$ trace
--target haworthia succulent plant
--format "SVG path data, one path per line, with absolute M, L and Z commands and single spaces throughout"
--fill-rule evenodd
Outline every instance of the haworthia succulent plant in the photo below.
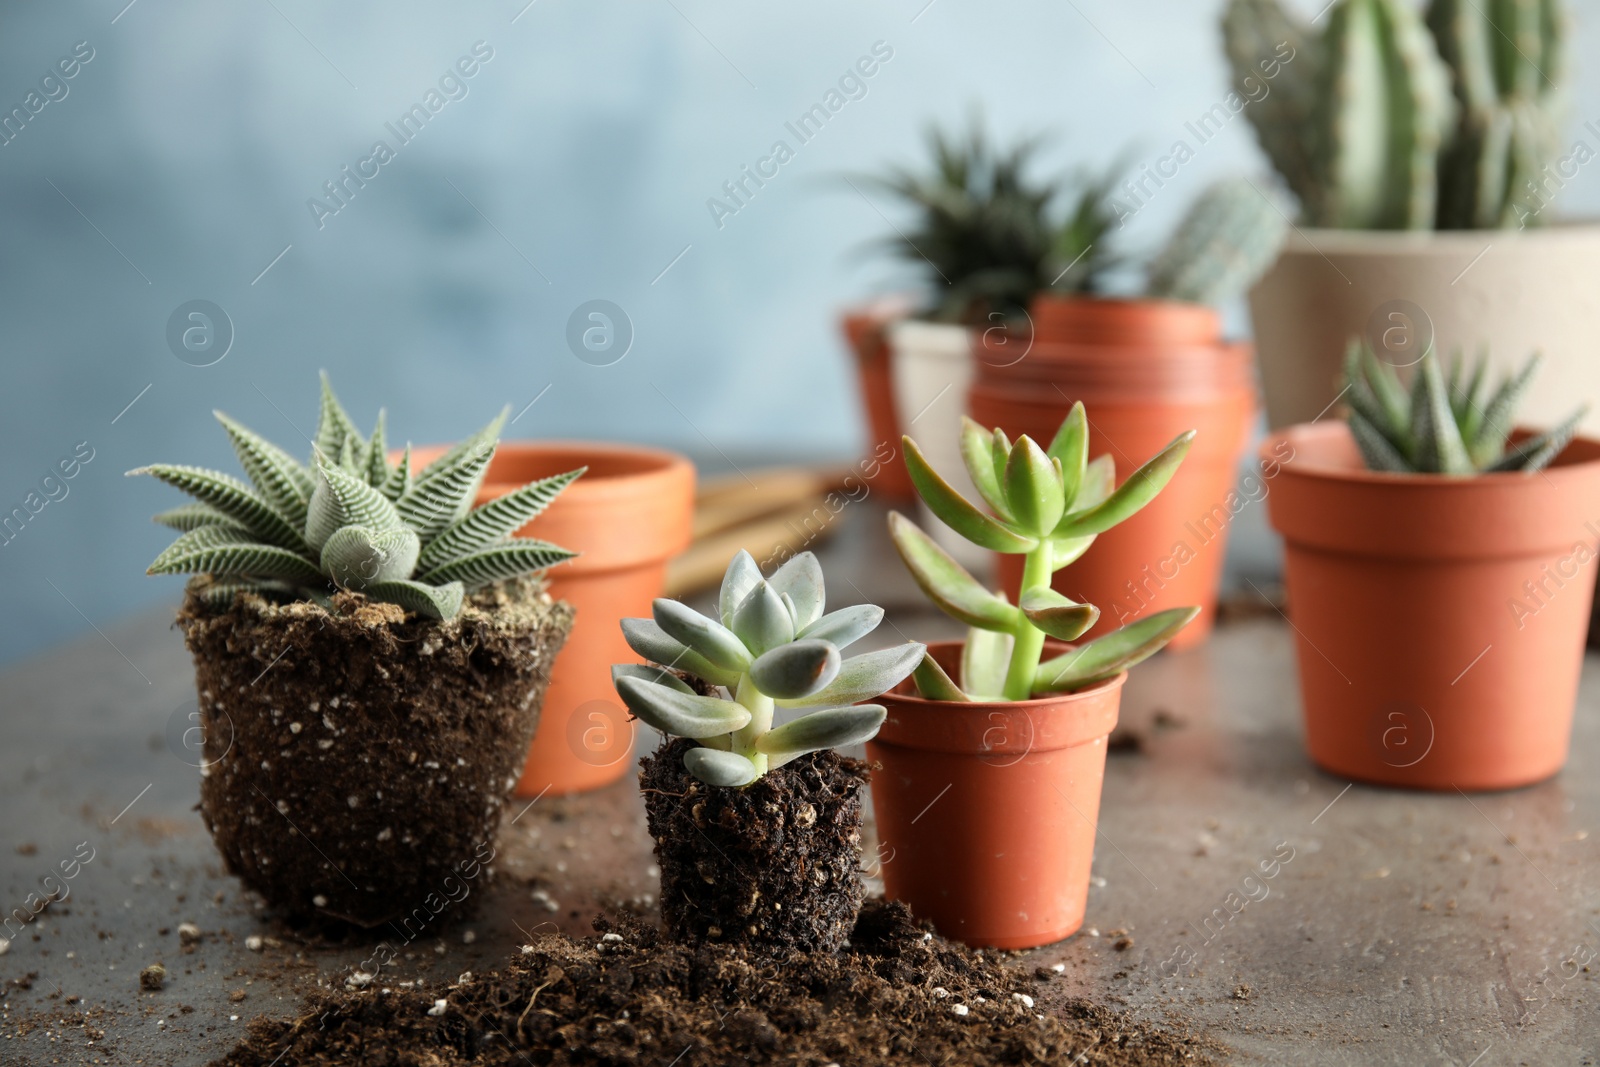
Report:
M 1001 430 L 988 431 L 965 418 L 960 449 L 965 465 L 990 512 L 967 500 L 930 467 L 913 439 L 904 438 L 905 458 L 913 482 L 928 510 L 962 536 L 980 546 L 1026 556 L 1018 604 L 987 589 L 914 523 L 898 513 L 889 514 L 890 537 L 917 584 L 940 609 L 970 627 L 957 680 L 930 656 L 925 656 L 913 676 L 921 696 L 937 701 L 1018 700 L 1079 689 L 1113 676 L 1159 650 L 1200 611 L 1195 607 L 1158 612 L 1041 664 L 1046 637 L 1073 642 L 1095 625 L 1101 615 L 1095 606 L 1076 603 L 1051 588 L 1051 574 L 1079 558 L 1099 535 L 1145 507 L 1170 480 L 1190 447 L 1194 432 L 1183 434 L 1115 487 L 1113 462 L 1108 455 L 1089 461 L 1088 417 L 1081 402 L 1075 404 L 1046 449 L 1024 435 L 1012 443 Z
M 1543 172 L 1560 154 L 1567 105 L 1565 59 L 1568 20 L 1564 0 L 1431 0 L 1422 16 L 1405 0 L 1336 0 L 1320 37 L 1276 0 L 1230 0 L 1222 26 L 1236 84 L 1269 77 L 1269 92 L 1246 109 L 1264 149 L 1300 201 L 1312 225 L 1376 229 L 1455 229 L 1521 226 L 1538 220 L 1544 197 Z
M 197 501 L 156 515 L 156 521 L 180 531 L 182 535 L 150 565 L 149 574 L 204 574 L 192 587 L 216 607 L 230 605 L 238 592 L 250 591 L 278 600 L 323 599 L 334 589 L 352 590 L 430 618 L 453 618 L 467 594 L 498 581 L 543 570 L 576 554 L 543 541 L 510 537 L 583 473 L 581 469 L 539 480 L 474 511 L 472 505 L 495 449 L 504 414 L 418 473 L 413 471 L 409 444 L 396 465 L 388 461 L 383 412 L 371 437 L 360 435 L 323 374 L 320 415 L 310 463 L 305 464 L 218 411 L 216 416 L 225 428 L 249 482 L 195 467 L 155 464 L 128 473 L 150 475 L 193 496 Z
M 623 619 L 622 630 L 630 646 L 651 665 L 626 664 L 612 667 L 616 691 L 634 716 L 667 734 L 701 741 L 684 756 L 684 766 L 697 780 L 718 787 L 740 787 L 806 753 L 866 740 L 874 736 L 887 714 L 882 706 L 856 703 L 883 694 L 907 677 L 923 656 L 924 646 L 914 642 L 844 659 L 840 650 L 872 631 L 883 618 L 882 608 L 862 604 L 825 614 L 824 577 L 813 553 L 794 555 L 765 580 L 753 558 L 742 549 L 731 561 L 721 587 L 717 617 L 711 619 L 670 598 L 655 600 L 652 619 Z M 698 693 L 671 671 L 683 671 L 717 688 L 714 696 Z M 774 728 L 775 708 L 806 708 L 801 716 Z
M 1507 449 L 1516 409 L 1537 370 L 1539 358 L 1536 354 L 1517 373 L 1506 377 L 1495 389 L 1489 386 L 1487 353 L 1482 353 L 1469 375 L 1458 353 L 1447 376 L 1431 351 L 1420 361 L 1408 394 L 1394 368 L 1378 360 L 1369 346 L 1354 339 L 1347 350 L 1345 369 L 1348 425 L 1369 469 L 1382 472 L 1469 476 L 1485 472 L 1538 471 L 1553 461 L 1570 442 L 1588 409 L 1586 404 L 1550 430 L 1529 437 Z

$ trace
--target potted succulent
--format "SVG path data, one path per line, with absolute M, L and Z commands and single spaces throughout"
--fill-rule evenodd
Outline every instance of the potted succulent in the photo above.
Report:
M 1487 344 L 1505 373 L 1520 353 L 1541 349 L 1548 356 L 1545 372 L 1523 399 L 1528 418 L 1551 425 L 1565 413 L 1570 397 L 1600 395 L 1600 365 L 1592 358 L 1590 340 L 1600 329 L 1600 225 L 1557 224 L 1552 200 L 1596 150 L 1593 123 L 1568 147 L 1568 14 L 1564 0 L 1507 3 L 1431 0 L 1420 15 L 1408 0 L 1340 0 L 1330 6 L 1320 35 L 1276 0 L 1231 0 L 1222 25 L 1236 83 L 1285 43 L 1293 50 L 1267 97 L 1246 109 L 1264 151 L 1300 202 L 1302 224 L 1250 297 L 1269 422 L 1274 428 L 1315 419 L 1335 401 L 1345 338 L 1362 334 L 1384 360 L 1408 368 L 1426 351 Z
M 661 875 L 661 910 L 668 933 L 680 939 L 721 941 L 767 952 L 836 951 L 847 941 L 863 898 L 859 867 L 861 796 L 868 767 L 830 750 L 871 738 L 885 718 L 883 706 L 855 703 L 876 697 L 904 679 L 923 657 L 924 646 L 910 643 L 844 659 L 839 651 L 874 630 L 884 613 L 874 605 L 859 605 L 824 614 L 824 576 L 811 552 L 790 557 L 765 580 L 751 555 L 741 550 L 731 561 L 720 590 L 717 618 L 709 618 L 674 600 L 657 599 L 651 617 L 623 621 L 627 643 L 649 663 L 614 667 L 616 690 L 632 713 L 667 736 L 659 749 L 644 761 L 639 775 Z M 799 717 L 775 726 L 777 708 L 807 708 Z
M 582 472 L 569 471 L 531 483 L 481 509 L 470 507 L 492 456 L 505 413 L 429 465 L 415 469 L 408 448 L 396 464 L 386 458 L 384 416 L 369 438 L 357 431 L 323 376 L 320 422 L 308 465 L 218 412 L 250 483 L 193 466 L 159 465 L 138 469 L 196 498 L 156 519 L 182 533 L 151 565 L 150 574 L 192 574 L 177 621 L 196 663 L 205 760 L 199 809 L 230 871 L 291 917 L 323 916 L 372 927 L 413 911 L 451 877 L 476 877 L 491 858 L 501 807 L 521 766 L 553 660 L 572 623 L 571 608 L 549 597 L 538 574 L 573 554 L 545 541 L 509 539 Z
M 515 491 L 524 484 L 579 467 L 587 473 L 515 535 L 562 544 L 580 553 L 548 577 L 548 592 L 575 609 L 575 622 L 552 672 L 536 731 L 515 791 L 522 796 L 560 795 L 602 787 L 622 779 L 633 768 L 634 731 L 625 710 L 616 702 L 610 679 L 610 665 L 628 654 L 617 623 L 644 610 L 665 590 L 667 564 L 691 543 L 696 471 L 686 456 L 660 449 L 598 441 L 501 441 L 476 494 L 480 507 Z M 429 459 L 446 451 L 441 446 L 415 450 L 414 458 Z
M 992 333 L 996 346 L 1009 343 L 1007 325 L 1025 318 L 1030 297 L 1051 285 L 1084 286 L 1098 280 L 1113 256 L 1110 245 L 1095 238 L 1115 221 L 1104 205 L 1115 174 L 1077 179 L 1078 195 L 1063 221 L 1054 217 L 1066 184 L 1032 178 L 1042 140 L 1030 137 L 1000 150 L 976 120 L 963 136 L 930 127 L 926 137 L 931 164 L 921 172 L 901 167 L 864 180 L 894 195 L 916 211 L 914 223 L 885 240 L 889 248 L 924 274 L 927 296 L 924 307 L 883 327 L 889 346 L 889 371 L 897 429 L 919 432 L 935 451 L 935 458 L 951 468 L 960 464 L 954 446 L 973 369 L 975 335 Z M 939 530 L 944 546 L 975 564 L 982 558 L 970 545 Z M 1025 339 L 1006 351 L 1023 351 Z M 957 486 L 971 493 L 958 472 Z
M 1098 619 L 1098 608 L 1070 600 L 1050 588 L 1051 573 L 1081 555 L 1097 537 L 1151 502 L 1173 476 L 1191 444 L 1192 434 L 1182 434 L 1115 488 L 1108 456 L 1089 461 L 1089 422 L 1082 403 L 1074 405 L 1047 448 L 966 422 L 960 443 L 967 469 L 990 513 L 964 497 L 939 475 L 911 439 L 904 440 L 908 467 L 922 499 L 939 519 L 977 545 L 1024 557 L 1022 593 L 1015 603 L 986 589 L 911 520 L 892 512 L 888 524 L 896 548 L 920 587 L 941 610 L 972 627 L 965 641 L 932 642 L 910 680 L 881 698 L 888 715 L 867 753 L 882 768 L 874 775 L 873 802 L 885 860 L 882 866 L 887 896 L 904 901 L 946 935 L 976 945 L 1015 949 L 1050 943 L 1072 934 L 1083 921 L 1108 736 L 1115 725 L 1126 669 L 1155 653 L 1197 615 L 1197 607 L 1163 610 L 1091 641 L 1071 646 Z
M 1102 446 L 1118 457 L 1149 455 L 1186 428 L 1198 430 L 1194 447 L 1168 489 L 1150 507 L 1099 539 L 1080 561 L 1056 574 L 1055 589 L 1076 600 L 1097 603 L 1104 615 L 1093 635 L 1172 607 L 1197 603 L 1202 614 L 1173 641 L 1174 648 L 1200 643 L 1210 631 L 1222 575 L 1228 530 L 1245 497 L 1236 491 L 1238 470 L 1257 411 L 1250 346 L 1225 341 L 1216 305 L 1243 293 L 1276 256 L 1288 226 L 1282 210 L 1245 178 L 1219 180 L 1201 193 L 1167 243 L 1147 264 L 1144 294 L 1136 299 L 1101 296 L 1094 263 L 1072 292 L 1054 288 L 1034 295 L 1026 336 L 984 335 L 967 409 L 983 425 L 1047 440 L 1073 402 L 1085 402 L 1095 414 L 1095 432 Z M 1000 556 L 1000 584 L 1015 598 L 1023 576 L 1020 556 Z M 1104 246 L 1111 236 L 1100 232 L 1094 240 Z
M 1294 627 L 1308 750 L 1313 760 L 1334 773 L 1382 784 L 1444 790 L 1513 788 L 1548 778 L 1565 762 L 1591 601 L 1600 509 L 1600 442 L 1573 436 L 1583 410 L 1546 433 L 1510 433 L 1517 404 L 1532 383 L 1534 361 L 1492 390 L 1486 358 L 1468 374 L 1458 359 L 1447 376 L 1433 354 L 1422 359 L 1408 394 L 1393 370 L 1358 343 L 1347 359 L 1348 421 L 1297 425 L 1266 441 L 1264 451 L 1283 443 L 1290 451 L 1268 502 L 1272 523 L 1284 538 L 1288 599 Z

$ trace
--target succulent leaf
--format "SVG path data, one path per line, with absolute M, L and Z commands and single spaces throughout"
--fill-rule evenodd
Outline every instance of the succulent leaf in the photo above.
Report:
M 795 634 L 794 619 L 778 593 L 768 581 L 760 581 L 735 609 L 731 628 L 751 654 L 758 656 L 773 648 L 793 641 Z
M 620 623 L 625 639 L 632 650 L 645 659 L 665 667 L 678 669 L 717 685 L 734 686 L 739 682 L 739 675 L 716 666 L 699 654 L 667 635 L 653 619 L 640 619 L 624 618 Z
M 898 553 L 921 589 L 946 614 L 969 625 L 989 629 L 1012 629 L 1021 617 L 1018 610 L 1004 599 L 989 591 L 913 522 L 896 512 L 891 512 L 888 521 L 891 539 Z
M 847 607 L 827 614 L 796 634 L 798 639 L 815 639 L 828 641 L 841 650 L 870 633 L 880 624 L 884 615 L 883 609 L 875 605 L 864 604 Z
M 1010 633 L 972 628 L 968 632 L 963 648 L 960 671 L 963 690 L 974 700 L 996 700 L 1001 698 L 1015 639 Z
M 1075 402 L 1046 450 L 1049 456 L 1061 464 L 1064 499 L 1064 507 L 1072 507 L 1083 486 L 1088 463 L 1088 443 L 1089 439 L 1086 409 L 1081 400 Z
M 825 749 L 861 743 L 873 737 L 886 719 L 886 709 L 880 705 L 862 704 L 822 708 L 799 717 L 764 734 L 756 743 L 757 750 L 771 757 L 773 766 L 779 766 L 801 755 Z
M 1366 418 L 1359 411 L 1351 410 L 1346 421 L 1369 469 L 1377 472 L 1408 473 L 1415 469 L 1384 435 Z
M 676 688 L 632 676 L 624 676 L 616 680 L 616 689 L 630 713 L 665 734 L 696 739 L 730 733 L 747 725 L 751 716 L 749 710 L 734 701 L 680 691 Z
M 292 526 L 263 498 L 239 480 L 224 474 L 184 465 L 152 465 L 129 472 L 130 475 L 148 474 L 194 497 L 199 501 L 214 508 L 250 532 L 268 543 L 293 550 L 304 550 L 307 544 L 298 530 Z
M 687 646 L 723 670 L 737 674 L 750 669 L 753 658 L 743 643 L 732 631 L 677 601 L 665 598 L 657 598 L 652 605 L 653 618 L 663 631 L 675 640 Z
M 415 479 L 411 489 L 397 500 L 396 505 L 405 522 L 418 532 L 426 546 L 444 530 L 464 517 L 470 509 L 493 457 L 500 432 L 508 412 L 509 407 L 487 425 L 457 445 L 422 471 Z
M 760 776 L 756 767 L 749 759 L 738 753 L 699 746 L 686 751 L 682 760 L 687 771 L 698 780 L 710 786 L 724 788 L 737 788 L 751 783 Z
M 320 550 L 335 531 L 347 526 L 357 525 L 379 530 L 394 530 L 406 526 L 394 504 L 358 476 L 339 468 L 321 464 L 317 470 L 317 485 L 312 495 L 306 518 L 306 539 L 314 549 Z
M 839 674 L 842 663 L 838 648 L 828 641 L 811 639 L 794 641 L 771 649 L 760 656 L 749 667 L 749 676 L 760 692 L 775 699 L 798 700 L 810 697 L 832 682 Z
M 1071 538 L 1100 533 L 1115 526 L 1140 510 L 1158 494 L 1172 478 L 1192 443 L 1195 433 L 1191 430 L 1177 437 L 1159 453 L 1136 470 L 1102 502 L 1091 507 L 1076 510 L 1064 516 L 1051 535 L 1057 538 Z
M 190 503 L 159 513 L 153 517 L 153 521 L 170 528 L 185 532 L 204 526 L 231 526 L 242 530 L 243 526 L 233 519 L 209 505 L 200 503 Z
M 577 553 L 546 542 L 530 539 L 515 539 L 458 558 L 424 573 L 419 577 L 424 581 L 434 583 L 461 581 L 469 593 L 501 580 L 538 572 L 575 557 Z
M 926 647 L 915 641 L 890 648 L 845 659 L 837 676 L 824 688 L 803 698 L 776 700 L 779 706 L 789 707 L 807 704 L 845 704 L 873 698 L 889 691 L 910 675 L 922 658 Z
M 1034 689 L 1037 694 L 1070 692 L 1113 677 L 1157 652 L 1200 612 L 1197 606 L 1158 612 L 1039 664 Z
M 324 542 L 320 557 L 321 570 L 342 588 L 362 590 L 374 584 L 406 579 L 413 573 L 420 550 L 420 541 L 414 532 L 404 528 L 381 530 L 359 525 L 349 525 L 338 530 Z
M 1056 463 L 1028 435 L 1022 435 L 1014 444 L 1004 474 L 1004 487 L 1010 511 L 1015 517 L 1018 528 L 1037 537 L 1049 535 L 1065 511 L 1065 497 L 1062 475 Z
M 370 486 L 379 489 L 386 483 L 389 472 L 387 461 L 386 428 L 386 412 L 380 408 L 372 435 L 367 440 L 357 458 L 357 465 L 362 475 Z
M 822 616 L 825 604 L 825 589 L 823 572 L 813 552 L 806 551 L 794 555 L 779 566 L 768 581 L 772 588 L 782 596 L 789 599 L 794 630 L 799 631 L 810 625 Z
M 536 481 L 479 506 L 439 534 L 427 547 L 419 561 L 423 568 L 438 566 L 482 549 L 509 537 L 539 514 L 570 484 L 588 469 L 582 468 Z
M 972 699 L 949 676 L 930 654 L 925 654 L 913 671 L 911 676 L 916 686 L 918 694 L 925 699 L 944 701 L 968 702 Z
M 337 463 L 344 454 L 347 442 L 362 443 L 360 435 L 334 393 L 327 372 L 323 371 L 321 375 L 321 405 L 311 464 L 314 468 L 319 462 Z
M 264 499 L 293 526 L 303 525 L 314 482 L 309 473 L 290 455 L 219 411 L 213 411 L 214 415 L 225 429 L 236 454 L 250 482 Z
M 919 495 L 934 515 L 962 536 L 975 544 L 998 552 L 1017 553 L 1029 551 L 1037 545 L 1036 540 L 1015 532 L 976 508 L 932 469 L 913 440 L 906 436 L 903 440 L 905 464 Z
M 397 465 L 390 469 L 380 488 L 385 497 L 392 501 L 396 501 L 407 493 L 412 485 L 412 466 L 411 447 L 408 442 Z
M 1024 591 L 1019 602 L 1019 608 L 1032 624 L 1047 635 L 1065 641 L 1075 640 L 1095 625 L 1101 615 L 1099 609 L 1092 605 L 1075 603 L 1047 585 Z
M 281 579 L 314 586 L 323 585 L 326 580 L 318 568 L 297 552 L 278 546 L 259 543 L 247 532 L 227 527 L 201 527 L 182 535 L 152 563 L 147 574 L 203 573 Z
M 963 462 L 977 490 L 991 509 L 1003 520 L 1010 521 L 1014 518 L 1009 510 L 994 462 L 993 442 L 989 433 L 969 417 L 963 415 L 960 448 Z
M 440 584 L 431 584 L 408 579 L 374 582 L 362 590 L 368 596 L 381 601 L 395 604 L 407 611 L 435 619 L 451 619 L 459 612 L 465 596 L 465 590 L 462 583 L 453 581 Z
M 739 605 L 762 580 L 760 569 L 748 551 L 740 549 L 733 557 L 725 573 L 719 595 L 719 613 L 722 624 L 731 628 L 735 611 Z

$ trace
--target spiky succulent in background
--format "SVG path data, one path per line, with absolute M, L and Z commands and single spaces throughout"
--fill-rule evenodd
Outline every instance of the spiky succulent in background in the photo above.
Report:
M 1487 353 L 1481 355 L 1468 377 L 1459 354 L 1454 358 L 1447 378 L 1433 352 L 1425 355 L 1418 366 L 1408 394 L 1394 368 L 1379 361 L 1366 343 L 1352 340 L 1346 356 L 1347 421 L 1369 469 L 1382 472 L 1423 473 L 1468 476 L 1483 472 L 1538 471 L 1554 460 L 1571 440 L 1587 410 L 1586 404 L 1550 431 L 1529 437 L 1506 450 L 1517 407 L 1540 362 L 1536 355 L 1491 391 Z
M 1246 108 L 1264 150 L 1301 202 L 1306 218 L 1312 225 L 1359 229 L 1457 229 L 1503 227 L 1537 221 L 1537 206 L 1526 203 L 1530 185 L 1560 153 L 1566 100 L 1562 91 L 1567 20 L 1563 0 L 1431 0 L 1424 18 L 1405 0 L 1336 0 L 1320 38 L 1275 0 L 1231 0 L 1222 24 L 1235 84 L 1262 80 L 1261 65 L 1285 42 L 1294 50 L 1272 78 L 1268 94 Z
M 655 599 L 652 619 L 624 619 L 621 626 L 629 646 L 652 665 L 616 665 L 612 675 L 618 693 L 633 715 L 666 734 L 699 741 L 684 756 L 684 767 L 696 778 L 712 786 L 740 787 L 806 753 L 867 740 L 875 734 L 887 714 L 882 706 L 854 704 L 884 693 L 906 678 L 922 657 L 924 646 L 913 642 L 843 660 L 839 651 L 873 631 L 884 616 L 881 608 L 862 604 L 826 614 L 823 575 L 815 556 L 807 551 L 791 558 L 765 580 L 750 553 L 741 550 L 730 563 L 720 590 L 718 619 L 709 618 L 672 599 Z M 712 696 L 699 693 L 666 668 L 683 671 L 717 688 Z M 810 709 L 806 714 L 773 728 L 776 707 Z
M 1046 636 L 1072 642 L 1099 621 L 1099 608 L 1071 601 L 1051 588 L 1052 573 L 1080 558 L 1096 538 L 1149 504 L 1172 477 L 1192 443 L 1193 431 L 1181 435 L 1116 487 L 1114 461 L 1109 454 L 1089 461 L 1088 418 L 1082 402 L 1076 402 L 1047 449 L 1042 449 L 1025 434 L 1012 443 L 1001 430 L 988 431 L 965 418 L 961 441 L 963 461 L 992 516 L 965 498 L 930 467 L 912 438 L 904 438 L 905 462 L 919 495 L 932 513 L 967 540 L 996 552 L 1026 555 L 1018 605 L 987 589 L 910 520 L 895 512 L 888 517 L 892 541 L 920 587 L 943 612 L 971 626 L 962 655 L 959 679 L 952 679 L 929 655 L 913 675 L 922 697 L 937 700 L 1025 700 L 1035 696 L 1072 692 L 1114 676 L 1158 651 L 1200 611 L 1195 606 L 1160 611 L 1041 663 Z
M 511 537 L 582 473 L 581 469 L 534 482 L 475 510 L 471 507 L 494 453 L 505 413 L 420 471 L 413 471 L 409 444 L 397 464 L 388 462 L 383 412 L 371 437 L 362 437 L 338 401 L 324 373 L 319 421 L 310 464 L 304 464 L 222 413 L 217 412 L 250 483 L 192 466 L 152 465 L 128 473 L 150 475 L 191 495 L 196 502 L 156 515 L 156 521 L 183 532 L 150 566 L 148 574 L 198 574 L 191 588 L 216 607 L 226 607 L 240 591 L 252 591 L 277 600 L 325 600 L 334 589 L 352 590 L 426 616 L 445 620 L 458 613 L 465 595 L 503 579 L 539 572 L 576 554 L 543 541 Z
M 1065 291 L 1093 292 L 1116 258 L 1104 235 L 1117 223 L 1108 205 L 1116 171 L 1099 178 L 1083 176 L 1066 220 L 1054 219 L 1054 202 L 1068 187 L 1060 181 L 1037 181 L 1030 175 L 1043 142 L 1038 138 L 1022 139 L 1004 151 L 995 148 L 976 119 L 965 135 L 950 134 L 935 126 L 928 130 L 927 143 L 932 165 L 923 171 L 894 166 L 881 176 L 866 176 L 864 180 L 897 196 L 917 210 L 917 219 L 907 230 L 885 241 L 903 259 L 933 271 L 927 282 L 937 295 L 932 314 L 941 321 L 975 324 L 993 312 L 1009 317 L 1022 315 L 1033 295 L 1054 285 Z
M 1147 289 L 1149 296 L 1215 305 L 1245 292 L 1276 258 L 1287 233 L 1288 221 L 1283 211 L 1245 178 L 1220 179 L 1204 190 L 1186 214 L 1178 228 L 1150 265 Z

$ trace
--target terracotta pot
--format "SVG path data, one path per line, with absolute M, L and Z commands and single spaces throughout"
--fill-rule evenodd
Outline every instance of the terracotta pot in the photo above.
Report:
M 1502 789 L 1535 783 L 1558 772 L 1566 758 L 1594 583 L 1594 562 L 1600 527 L 1600 442 L 1580 437 L 1541 475 L 1493 474 L 1469 478 L 1368 473 L 1342 422 L 1295 426 L 1266 440 L 1261 453 L 1283 463 L 1268 502 L 1272 524 L 1286 538 L 1286 582 L 1294 627 L 1308 749 L 1313 760 L 1332 773 L 1382 784 L 1439 790 Z
M 555 664 L 542 716 L 517 788 L 518 795 L 561 794 L 596 788 L 620 779 L 632 766 L 634 725 L 612 689 L 610 666 L 637 659 L 620 634 L 619 619 L 650 615 L 651 600 L 663 594 L 667 562 L 690 544 L 696 472 L 688 459 L 664 450 L 598 443 L 502 441 L 476 500 L 480 505 L 537 479 L 587 465 L 588 471 L 517 535 L 548 540 L 582 555 L 549 571 L 551 595 L 571 603 L 578 613 L 570 638 Z M 414 450 L 415 462 L 425 463 L 443 452 L 442 448 Z
M 1531 424 L 1552 425 L 1569 414 L 1577 399 L 1600 398 L 1600 362 L 1593 357 L 1593 338 L 1600 333 L 1600 225 L 1584 224 L 1510 230 L 1440 232 L 1292 231 L 1279 258 L 1253 288 L 1250 302 L 1269 423 L 1275 428 L 1316 419 L 1339 394 L 1344 347 L 1352 335 L 1368 336 L 1382 351 L 1387 336 L 1399 349 L 1389 359 L 1400 366 L 1417 358 L 1403 350 L 1431 334 L 1437 352 L 1476 352 L 1486 344 L 1497 370 L 1517 368 L 1536 349 L 1546 358 L 1519 411 Z M 1582 428 L 1591 434 L 1600 429 L 1600 409 L 1592 410 Z
M 898 305 L 892 304 L 848 312 L 841 318 L 841 326 L 855 359 L 863 405 L 867 419 L 868 455 L 878 455 L 881 447 L 887 443 L 896 459 L 883 465 L 875 486 L 890 501 L 907 502 L 916 496 L 904 464 L 898 458 L 901 445 L 901 431 L 895 406 L 887 332 L 889 325 L 905 315 Z
M 1116 723 L 1125 673 L 1080 693 L 1018 702 L 946 703 L 917 698 L 909 681 L 877 700 L 889 711 L 886 722 L 867 747 L 868 759 L 882 766 L 873 773 L 872 792 L 887 897 L 907 903 L 918 917 L 931 920 L 943 935 L 974 945 L 1019 950 L 1059 941 L 1075 932 L 1083 923 L 1109 735 Z M 931 642 L 929 650 L 948 671 L 956 670 L 961 642 Z M 1051 642 L 1051 655 L 1067 647 Z
M 1201 613 L 1170 645 L 1177 650 L 1203 643 L 1212 629 L 1232 518 L 1260 497 L 1238 490 L 1238 468 L 1257 414 L 1250 347 L 1220 341 L 1220 321 L 1210 308 L 1174 302 L 1039 298 L 1032 313 L 1038 333 L 1025 358 L 1008 362 L 991 335 L 980 340 L 977 377 L 968 398 L 968 411 L 980 424 L 1048 443 L 1075 401 L 1084 401 L 1090 419 L 1092 452 L 1115 457 L 1119 481 L 1187 429 L 1199 431 L 1187 457 L 1165 490 L 1133 517 L 1102 535 L 1079 561 L 1056 573 L 1052 586 L 1065 595 L 1100 607 L 1103 619 L 1087 636 L 1093 638 L 1152 612 L 1189 605 L 1201 606 Z M 1020 587 L 1023 557 L 1000 555 L 997 561 L 1000 584 L 1014 600 Z

